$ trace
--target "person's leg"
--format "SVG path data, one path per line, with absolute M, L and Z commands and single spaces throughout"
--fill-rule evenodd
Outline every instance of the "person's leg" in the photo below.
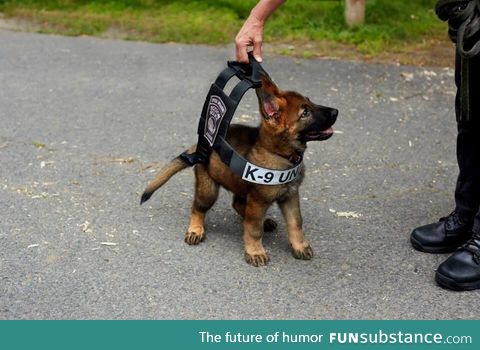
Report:
M 457 153 L 460 171 L 455 197 L 457 206 L 456 210 L 466 215 L 475 215 L 472 226 L 472 237 L 450 257 L 438 267 L 436 274 L 436 282 L 444 287 L 455 290 L 468 290 L 480 288 L 480 169 L 480 82 L 474 82 L 475 86 L 471 86 L 471 95 L 477 97 L 472 100 L 471 107 L 472 112 L 468 122 L 460 121 Z M 480 57 L 474 59 L 471 69 L 472 76 L 478 77 L 480 73 Z
M 410 239 L 413 247 L 420 251 L 432 253 L 445 253 L 454 251 L 471 237 L 473 218 L 479 207 L 480 201 L 480 173 L 479 150 L 479 138 L 478 123 L 474 119 L 467 122 L 463 120 L 461 105 L 461 68 L 462 62 L 458 53 L 456 56 L 455 81 L 457 88 L 457 93 L 455 103 L 455 109 L 458 126 L 457 149 L 457 158 L 459 169 L 455 197 L 456 208 L 450 215 L 435 223 L 419 227 L 413 230 Z
M 479 136 L 480 126 L 480 83 L 477 81 L 480 73 L 480 57 L 471 58 L 468 67 L 469 85 L 469 101 L 465 102 L 469 105 L 470 115 L 462 115 L 461 100 L 460 92 L 461 88 L 461 60 L 457 52 L 456 61 L 455 79 L 457 87 L 456 106 L 456 111 L 458 126 L 457 149 L 457 159 L 459 167 L 459 174 L 455 193 L 456 211 L 462 215 L 468 217 L 472 217 L 476 214 L 480 204 L 480 148 L 479 150 L 480 142 Z

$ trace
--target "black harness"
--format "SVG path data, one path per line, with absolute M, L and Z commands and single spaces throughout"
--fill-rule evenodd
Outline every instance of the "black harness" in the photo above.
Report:
M 261 73 L 268 75 L 258 62 L 249 53 L 249 64 L 244 64 L 237 62 L 229 61 L 226 68 L 220 73 L 208 92 L 203 108 L 198 126 L 198 139 L 196 151 L 190 154 L 186 152 L 180 155 L 181 159 L 191 166 L 200 163 L 207 164 L 212 151 L 216 151 L 222 160 L 230 169 L 234 173 L 246 181 L 266 185 L 278 185 L 293 181 L 300 175 L 302 159 L 288 169 L 271 169 L 262 167 L 249 162 L 234 150 L 226 140 L 228 129 L 237 107 L 246 91 L 252 88 L 258 88 L 262 86 Z M 223 90 L 227 83 L 234 75 L 240 80 L 228 96 Z

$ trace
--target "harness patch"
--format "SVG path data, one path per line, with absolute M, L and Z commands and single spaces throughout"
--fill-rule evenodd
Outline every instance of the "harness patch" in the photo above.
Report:
M 207 140 L 212 147 L 215 140 L 222 120 L 225 115 L 227 109 L 224 103 L 220 97 L 216 95 L 211 95 L 207 111 L 207 119 L 205 124 L 205 128 L 204 135 Z

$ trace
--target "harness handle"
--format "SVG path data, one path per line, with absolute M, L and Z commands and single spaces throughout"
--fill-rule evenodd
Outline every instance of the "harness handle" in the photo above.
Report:
M 248 52 L 249 63 L 242 63 L 235 61 L 228 61 L 227 65 L 235 71 L 235 75 L 241 80 L 249 80 L 252 84 L 252 88 L 257 88 L 261 87 L 261 73 L 267 74 L 266 73 L 257 60 L 256 60 L 251 52 Z

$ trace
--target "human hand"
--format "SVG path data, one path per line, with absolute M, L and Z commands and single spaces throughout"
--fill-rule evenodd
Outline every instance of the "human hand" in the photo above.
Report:
M 258 62 L 262 62 L 262 47 L 264 26 L 265 22 L 259 19 L 255 15 L 251 14 L 247 19 L 237 35 L 235 39 L 236 49 L 236 57 L 238 62 L 249 63 L 248 56 L 248 48 L 253 46 L 253 56 Z

